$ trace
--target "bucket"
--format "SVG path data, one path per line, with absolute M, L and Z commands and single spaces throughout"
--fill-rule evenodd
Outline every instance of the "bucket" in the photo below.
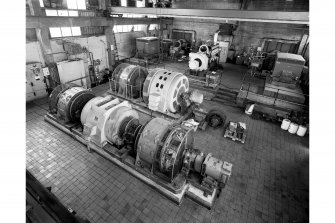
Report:
M 297 135 L 302 137 L 306 134 L 307 130 L 307 127 L 302 125 L 299 125 L 299 127 L 297 131 Z
M 292 122 L 288 119 L 283 119 L 281 126 L 281 129 L 286 130 L 288 130 L 289 127 L 291 123 Z
M 249 104 L 246 106 L 245 113 L 245 114 L 250 115 L 252 114 L 255 104 Z
M 298 128 L 298 124 L 292 122 L 289 127 L 288 130 L 289 133 L 293 134 L 297 133 Z

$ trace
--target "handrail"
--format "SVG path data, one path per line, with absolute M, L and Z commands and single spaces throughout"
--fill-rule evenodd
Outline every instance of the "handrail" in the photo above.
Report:
M 292 93 L 301 95 L 309 97 L 309 95 L 307 94 L 294 92 L 292 91 L 280 89 L 272 87 L 268 86 L 270 87 L 266 87 L 269 88 L 273 89 L 278 90 L 277 93 L 279 92 L 279 91 Z M 246 82 L 245 80 L 247 73 L 245 73 L 243 78 L 242 81 L 241 87 L 240 90 L 242 90 L 243 85 L 246 84 L 250 84 L 256 86 L 257 86 L 257 85 L 250 82 Z
M 277 97 L 278 95 L 277 93 L 276 97 L 272 97 L 261 94 L 256 93 L 248 90 L 243 90 L 242 83 L 240 90 L 242 92 L 247 92 L 247 94 L 245 98 L 247 98 L 249 94 L 258 95 L 266 98 L 273 99 L 274 99 L 274 104 L 272 105 L 275 105 L 276 101 L 281 101 L 295 105 L 307 108 L 310 106 L 306 106 L 308 105 L 298 103 L 285 100 L 281 99 Z M 249 82 L 248 84 L 250 84 Z M 249 86 L 250 88 L 250 85 Z

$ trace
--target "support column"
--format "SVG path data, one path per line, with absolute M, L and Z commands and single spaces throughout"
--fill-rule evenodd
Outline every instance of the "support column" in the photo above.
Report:
M 116 40 L 114 37 L 113 29 L 114 25 L 115 24 L 111 24 L 110 26 L 105 27 L 105 33 L 107 45 L 107 49 L 109 64 L 109 69 L 112 70 L 115 68 L 116 62 L 115 56 L 116 54 L 115 45 L 116 47 Z
M 106 10 L 106 3 L 109 1 L 103 0 L 99 0 L 99 9 L 102 10 Z
M 42 10 L 40 6 L 39 0 L 27 0 L 27 4 L 29 5 L 30 14 L 33 16 L 39 16 L 43 15 Z
M 45 63 L 45 65 L 49 67 L 50 74 L 51 78 L 49 77 L 50 88 L 54 88 L 57 84 L 54 82 L 59 82 L 59 78 L 57 69 L 53 69 L 54 66 L 55 68 L 55 63 L 52 51 L 49 35 L 49 28 L 47 27 L 44 27 L 40 28 L 36 28 L 36 33 L 37 39 L 40 45 L 43 56 Z M 27 0 L 29 7 L 32 16 L 43 16 L 44 12 L 41 8 L 40 5 L 39 0 Z
M 303 51 L 303 50 L 307 44 L 309 37 L 309 35 L 305 33 L 304 33 L 301 38 L 301 39 L 297 53 L 297 54 L 302 55 Z

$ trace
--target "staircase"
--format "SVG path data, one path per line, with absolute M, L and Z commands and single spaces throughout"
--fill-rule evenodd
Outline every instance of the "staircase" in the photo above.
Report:
M 221 86 L 220 86 L 219 90 L 218 90 L 216 95 L 215 96 L 212 100 L 218 102 L 220 102 L 226 104 L 234 104 L 236 103 L 236 99 L 238 94 L 238 91 L 231 89 L 225 88 Z
M 236 105 L 236 98 L 238 94 L 238 91 L 224 87 L 220 84 L 216 89 L 205 87 L 205 83 L 204 78 L 197 77 L 192 76 L 192 77 L 188 76 L 189 78 L 190 88 L 194 89 L 198 89 L 204 93 L 204 97 L 205 99 L 217 102 L 228 105 Z

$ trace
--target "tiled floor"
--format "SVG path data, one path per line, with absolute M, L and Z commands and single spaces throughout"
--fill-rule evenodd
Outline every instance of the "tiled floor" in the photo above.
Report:
M 233 164 L 232 176 L 217 201 L 214 209 L 210 211 L 186 199 L 179 207 L 150 187 L 95 153 L 88 153 L 85 146 L 44 121 L 43 116 L 47 111 L 47 100 L 40 100 L 34 103 L 27 104 L 26 134 L 26 149 L 27 169 L 33 173 L 45 186 L 51 186 L 54 193 L 64 204 L 72 208 L 79 214 L 85 216 L 92 222 L 213 222 L 308 222 L 309 208 L 309 160 L 308 137 L 301 138 L 280 129 L 280 124 L 251 119 L 240 110 L 236 108 L 220 105 L 219 107 L 227 113 L 227 120 L 243 121 L 247 124 L 247 136 L 245 144 L 240 144 L 224 138 L 222 129 L 218 130 L 208 129 L 204 132 L 200 131 L 196 133 L 195 142 L 196 148 L 211 152 L 217 157 Z M 218 106 L 211 102 L 206 102 L 206 107 Z

